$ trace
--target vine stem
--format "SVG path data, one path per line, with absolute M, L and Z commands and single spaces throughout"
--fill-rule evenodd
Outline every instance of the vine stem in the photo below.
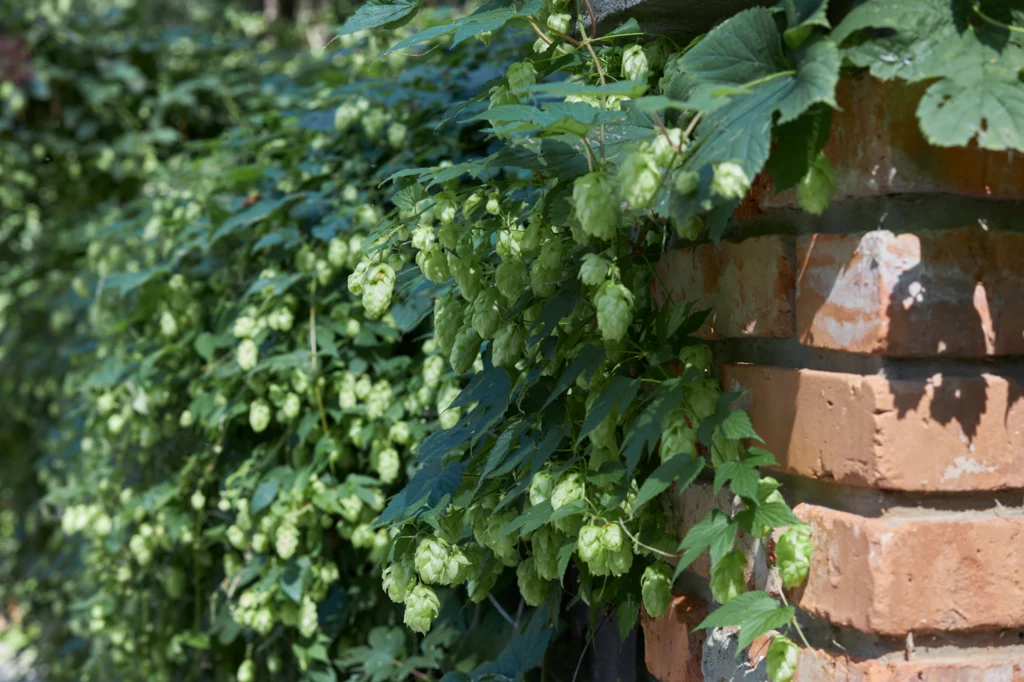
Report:
M 315 307 L 310 305 L 310 335 L 311 357 L 311 364 L 314 375 L 314 391 L 317 399 L 322 428 L 325 435 L 329 432 L 324 406 L 319 385 L 316 383 L 317 361 L 316 324 Z
M 587 651 L 595 636 L 597 631 L 603 626 L 604 622 L 607 618 L 608 614 L 606 612 L 599 621 L 597 625 L 589 635 L 587 640 L 578 660 L 572 679 L 572 682 L 576 682 L 578 675 Z
M 561 38 L 576 47 L 579 47 L 583 44 L 572 37 L 530 17 L 526 17 L 527 22 L 533 26 L 535 31 L 536 31 L 542 28 Z M 553 43 L 549 40 L 549 44 Z M 541 37 L 546 37 L 542 35 Z
M 796 618 L 795 614 L 792 623 L 807 651 L 809 651 L 819 663 L 826 674 L 831 675 L 825 662 L 818 654 L 816 650 L 810 644 Z M 785 606 L 790 606 L 784 592 L 777 567 L 772 567 L 772 573 L 779 581 L 779 596 Z
M 626 527 L 622 519 L 620 519 L 619 524 L 628 537 L 638 546 L 665 557 L 670 558 L 678 558 L 680 555 L 667 553 L 651 546 L 645 544 L 641 542 L 633 535 L 629 531 Z
M 516 622 L 492 595 L 491 593 L 488 593 L 487 598 L 505 620 L 514 627 L 516 627 Z
M 980 2 L 975 2 L 972 6 L 973 11 L 982 19 L 989 24 L 1008 31 L 1020 34 L 1024 34 L 1024 28 L 1004 23 L 986 14 L 981 8 Z
M 532 22 L 528 22 L 535 33 L 548 45 L 552 45 L 554 41 L 545 35 L 542 31 L 537 24 L 531 21 Z

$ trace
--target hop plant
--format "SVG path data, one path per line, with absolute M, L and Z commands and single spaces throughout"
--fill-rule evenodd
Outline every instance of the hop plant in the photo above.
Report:
M 559 577 L 558 560 L 558 554 L 565 539 L 563 535 L 549 525 L 544 525 L 532 534 L 531 541 L 531 548 L 533 553 L 534 565 L 538 576 L 545 580 L 554 580 Z
M 534 294 L 539 298 L 549 298 L 555 294 L 560 276 L 560 269 L 553 269 L 545 267 L 539 258 L 530 266 L 530 278 L 531 288 Z
M 550 498 L 553 491 L 555 482 L 550 472 L 541 469 L 534 477 L 531 482 L 528 493 L 531 505 L 537 506 Z
M 366 261 L 360 261 L 353 272 L 347 277 L 347 287 L 351 293 L 358 296 L 362 294 L 364 290 L 364 286 L 365 276 L 370 266 Z
M 724 604 L 744 591 L 746 585 L 745 570 L 747 566 L 747 559 L 741 550 L 736 549 L 721 557 L 712 567 L 710 579 L 710 585 L 713 597 L 719 604 Z
M 481 292 L 473 302 L 471 323 L 473 328 L 483 338 L 492 338 L 498 329 L 498 325 L 502 315 L 502 311 L 499 305 L 499 293 L 490 288 Z
M 697 453 L 697 435 L 695 430 L 688 425 L 685 410 L 677 409 L 672 411 L 667 419 L 667 426 L 663 429 L 659 450 L 659 454 L 662 464 L 673 456 L 684 453 L 694 457 Z
M 299 545 L 299 531 L 292 522 L 286 520 L 277 530 L 275 537 L 275 548 L 279 556 L 286 561 L 293 557 Z
M 414 564 L 422 581 L 428 584 L 453 585 L 464 582 L 470 563 L 462 550 L 457 546 L 449 545 L 439 538 L 427 538 L 419 542 L 414 557 Z
M 606 173 L 599 171 L 592 171 L 576 179 L 573 188 L 573 203 L 576 217 L 585 233 L 593 237 L 607 240 L 613 237 L 618 227 L 619 215 L 618 192 L 613 179 Z
M 742 199 L 750 188 L 750 181 L 742 167 L 734 162 L 723 162 L 715 166 L 711 188 L 712 193 L 728 200 L 737 200 Z
M 411 231 L 411 244 L 413 248 L 422 251 L 430 248 L 435 240 L 435 233 L 429 225 L 421 224 Z
M 417 584 L 414 564 L 407 559 L 389 565 L 382 573 L 382 585 L 389 598 L 396 603 L 402 603 L 412 591 Z
M 452 224 L 456 216 L 457 210 L 455 202 L 453 198 L 445 193 L 437 196 L 433 211 L 435 218 L 444 225 Z
M 812 551 L 811 529 L 809 525 L 800 524 L 793 526 L 781 535 L 775 547 L 776 565 L 779 571 L 784 587 L 791 588 L 801 584 L 806 578 L 809 570 Z
M 772 640 L 767 653 L 767 672 L 770 682 L 790 682 L 794 676 L 800 653 L 799 647 L 790 639 L 782 635 L 776 635 Z
M 319 626 L 317 607 L 316 603 L 308 596 L 303 598 L 301 606 L 299 625 L 300 634 L 304 637 L 309 638 L 315 634 Z
M 513 367 L 523 354 L 526 334 L 522 327 L 514 323 L 509 323 L 495 336 L 492 347 L 492 361 L 494 365 L 507 368 Z
M 388 447 L 381 451 L 378 455 L 376 469 L 381 480 L 385 483 L 393 483 L 398 477 L 400 472 L 401 464 L 399 455 L 396 449 Z
M 450 355 L 461 326 L 461 312 L 450 294 L 435 300 L 434 316 L 435 339 L 440 350 L 446 355 Z
M 526 264 L 521 261 L 505 261 L 496 268 L 495 275 L 495 283 L 500 294 L 510 301 L 515 301 L 521 296 L 529 281 L 529 275 Z
M 610 263 L 599 255 L 592 253 L 588 253 L 583 256 L 583 261 L 580 268 L 579 274 L 579 278 L 586 286 L 600 286 L 608 276 Z
M 548 582 L 539 576 L 534 559 L 529 558 L 519 564 L 516 571 L 518 588 L 527 606 L 537 607 L 544 603 L 548 589 Z
M 577 552 L 581 560 L 586 564 L 593 575 L 600 576 L 608 574 L 607 553 L 602 540 L 603 531 L 601 527 L 593 525 L 585 525 L 579 530 Z
M 602 530 L 601 542 L 605 550 L 606 563 L 609 571 L 612 575 L 620 576 L 628 572 L 632 565 L 633 555 L 630 543 L 626 541 L 625 535 L 621 527 L 616 524 L 608 524 Z
M 661 171 L 654 155 L 647 152 L 638 150 L 628 154 L 619 168 L 619 184 L 622 189 L 624 199 L 634 208 L 645 208 L 652 202 L 661 182 Z
M 254 340 L 246 338 L 242 340 L 239 344 L 236 351 L 236 360 L 240 368 L 244 371 L 248 371 L 253 369 L 257 365 L 259 357 L 259 349 Z
M 680 128 L 666 128 L 661 134 L 657 134 L 649 146 L 649 150 L 652 154 L 659 168 L 669 168 L 673 163 L 673 158 L 677 153 L 685 148 L 685 142 L 683 138 L 683 132 Z
M 268 427 L 271 420 L 272 411 L 270 405 L 261 398 L 250 403 L 249 410 L 249 423 L 254 432 L 259 433 L 263 432 Z
M 450 271 L 455 280 L 464 299 L 472 302 L 481 291 L 482 281 L 480 265 L 478 259 L 473 256 L 461 257 L 453 253 L 448 253 L 448 263 Z
M 512 63 L 508 68 L 506 72 L 506 77 L 510 90 L 517 90 L 529 87 L 536 83 L 536 70 L 531 62 L 526 61 Z
M 250 659 L 246 659 L 239 667 L 236 673 L 237 682 L 254 682 L 255 678 L 255 663 Z
M 379 319 L 388 309 L 390 305 L 396 278 L 394 270 L 389 264 L 380 263 L 369 269 L 364 277 L 364 286 L 362 296 L 362 302 L 368 318 L 373 319 Z
M 622 340 L 632 320 L 633 295 L 624 285 L 607 280 L 598 290 L 594 297 L 594 302 L 597 312 L 598 327 L 605 342 Z
M 699 184 L 699 175 L 693 171 L 684 171 L 682 170 L 676 173 L 674 181 L 674 186 L 677 192 L 683 195 L 688 195 L 695 191 Z
M 441 283 L 448 279 L 451 273 L 449 268 L 448 261 L 440 246 L 435 244 L 417 254 L 416 261 L 424 275 L 431 281 L 437 283 Z
M 482 340 L 474 328 L 470 326 L 466 326 L 458 333 L 452 346 L 450 358 L 450 363 L 454 371 L 458 374 L 463 374 L 469 371 L 477 357 Z
M 672 568 L 664 562 L 659 561 L 646 568 L 641 580 L 641 591 L 644 608 L 651 617 L 659 618 L 666 612 L 672 597 Z
M 418 584 L 410 591 L 405 600 L 406 607 L 404 617 L 405 624 L 413 631 L 422 634 L 429 632 L 431 626 L 439 611 L 440 603 L 433 589 L 425 585 Z
M 622 63 L 621 72 L 624 79 L 637 81 L 647 81 L 649 74 L 649 66 L 648 59 L 641 45 L 635 44 L 625 49 L 622 56 Z

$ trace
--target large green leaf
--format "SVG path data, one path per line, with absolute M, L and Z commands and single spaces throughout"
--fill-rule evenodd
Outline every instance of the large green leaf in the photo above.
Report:
M 394 27 L 412 18 L 419 9 L 419 0 L 370 0 L 358 8 L 354 14 L 347 20 L 338 33 L 338 37 L 368 29 L 383 27 Z
M 740 628 L 737 646 L 740 651 L 745 651 L 757 637 L 771 630 L 776 629 L 792 621 L 796 610 L 791 606 L 784 606 L 765 592 L 757 591 L 743 593 L 733 598 L 710 614 L 696 629 L 737 626 Z

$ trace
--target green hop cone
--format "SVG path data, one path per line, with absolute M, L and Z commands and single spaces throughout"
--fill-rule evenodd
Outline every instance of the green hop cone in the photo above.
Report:
M 711 350 L 709 346 L 705 344 L 693 344 L 682 347 L 678 355 L 679 359 L 685 369 L 696 368 L 703 374 L 707 374 L 710 370 L 712 365 L 712 359 Z
M 482 338 L 492 338 L 497 330 L 502 316 L 502 312 L 499 302 L 500 293 L 490 288 L 481 292 L 473 302 L 471 323 L 473 327 Z
M 648 58 L 641 45 L 635 44 L 625 49 L 622 56 L 622 63 L 621 72 L 624 79 L 637 81 L 646 81 L 649 76 L 649 67 Z
M 681 170 L 675 174 L 674 184 L 676 190 L 679 194 L 688 195 L 695 191 L 699 184 L 699 175 L 693 171 L 685 171 Z
M 366 261 L 360 261 L 352 273 L 347 277 L 347 287 L 352 294 L 358 296 L 362 294 L 364 289 L 365 276 L 370 266 Z
M 539 576 L 535 564 L 535 559 L 529 558 L 519 564 L 516 571 L 518 588 L 527 606 L 537 607 L 544 603 L 548 590 L 548 582 Z
M 619 204 L 617 187 L 614 179 L 606 173 L 599 171 L 593 171 L 577 178 L 574 183 L 573 192 L 573 204 L 576 217 L 585 233 L 594 237 L 607 240 L 613 238 L 618 227 L 619 217 Z
M 616 524 L 608 524 L 602 530 L 601 542 L 604 547 L 607 566 L 609 571 L 612 575 L 619 576 L 626 574 L 632 566 L 633 556 L 631 544 L 620 526 Z
M 259 346 L 251 339 L 244 339 L 238 345 L 236 352 L 236 360 L 240 368 L 244 371 L 248 371 L 253 369 L 257 365 L 259 357 Z
M 436 300 L 434 308 L 434 319 L 435 339 L 440 350 L 447 356 L 451 354 L 454 343 L 462 324 L 462 316 L 460 307 L 456 303 L 451 295 L 446 295 Z
M 459 231 L 457 226 L 453 223 L 443 225 L 441 229 L 437 232 L 437 237 L 442 246 L 450 250 L 454 250 L 457 246 L 459 239 Z
M 429 631 L 434 620 L 438 614 L 440 606 L 440 602 L 433 589 L 425 585 L 419 584 L 414 587 L 406 597 L 405 602 L 406 607 L 404 617 L 405 624 L 413 631 L 424 635 Z
M 515 511 L 508 511 L 502 513 L 489 515 L 486 519 L 483 533 L 484 545 L 493 551 L 495 555 L 507 566 L 513 566 L 518 563 L 519 557 L 516 547 L 517 540 L 515 534 L 501 532 L 504 526 L 515 519 L 517 515 Z
M 608 275 L 610 264 L 607 260 L 596 254 L 588 253 L 583 256 L 583 261 L 580 267 L 579 274 L 579 278 L 582 283 L 588 286 L 600 286 L 606 279 Z
M 477 358 L 482 340 L 472 326 L 466 326 L 458 333 L 453 344 L 449 360 L 452 367 L 456 374 L 463 374 L 469 371 Z
M 254 432 L 259 433 L 263 432 L 269 425 L 272 413 L 270 405 L 265 401 L 261 399 L 251 402 L 249 409 L 249 423 Z
M 447 259 L 440 246 L 435 244 L 418 253 L 416 257 L 416 263 L 425 277 L 431 281 L 437 283 L 441 283 L 447 280 L 450 275 L 450 271 Z
M 278 526 L 275 536 L 275 548 L 279 556 L 286 561 L 294 556 L 299 544 L 299 531 L 291 522 L 287 521 Z
M 435 218 L 445 225 L 452 223 L 456 217 L 457 209 L 455 201 L 452 196 L 445 194 L 438 195 L 433 211 Z
M 464 581 L 470 566 L 469 560 L 458 546 L 452 546 L 437 538 L 427 538 L 419 542 L 414 557 L 414 565 L 422 581 L 428 584 L 454 585 Z
M 623 193 L 623 198 L 634 208 L 644 208 L 650 205 L 654 198 L 661 181 L 661 172 L 653 154 L 642 151 L 635 151 L 628 154 L 619 169 L 619 183 Z
M 746 581 L 744 573 L 747 566 L 747 559 L 741 550 L 735 549 L 722 557 L 712 566 L 710 582 L 713 597 L 719 604 L 724 604 L 745 591 Z
M 578 536 L 577 552 L 580 558 L 588 567 L 591 573 L 596 576 L 608 575 L 607 553 L 602 540 L 603 530 L 600 526 L 584 525 L 580 530 Z
M 457 284 L 464 299 L 471 302 L 479 295 L 482 287 L 482 279 L 480 265 L 478 259 L 473 256 L 461 257 L 453 253 L 448 253 L 448 260 L 449 269 Z
M 522 327 L 514 323 L 510 323 L 497 333 L 492 344 L 492 361 L 495 366 L 510 368 L 514 366 L 522 356 L 525 345 L 526 332 Z
M 415 569 L 413 563 L 407 559 L 403 560 L 392 564 L 383 571 L 382 578 L 382 585 L 389 598 L 396 603 L 403 603 L 417 584 Z
M 808 574 L 812 552 L 811 526 L 804 524 L 793 526 L 782 534 L 775 546 L 776 565 L 785 588 L 795 587 L 803 582 Z
M 767 669 L 768 679 L 772 682 L 790 682 L 794 676 L 799 657 L 800 649 L 790 638 L 777 634 L 772 640 L 767 653 Z
M 246 659 L 239 667 L 236 674 L 237 682 L 254 682 L 255 678 L 255 663 L 250 659 Z
M 745 196 L 750 187 L 750 181 L 742 167 L 734 162 L 724 162 L 715 166 L 711 189 L 712 193 L 728 200 L 739 200 Z
M 673 456 L 684 453 L 694 457 L 697 452 L 697 435 L 695 430 L 687 424 L 687 418 L 684 410 L 676 409 L 671 412 L 667 419 L 667 425 L 663 431 L 659 451 L 660 460 L 664 463 Z
M 390 265 L 382 263 L 374 266 L 368 270 L 364 279 L 364 288 L 362 296 L 362 301 L 366 316 L 370 319 L 379 319 L 388 309 L 390 305 L 396 278 L 396 274 Z
M 529 282 L 529 274 L 526 264 L 520 261 L 505 261 L 498 266 L 495 272 L 495 280 L 499 293 L 511 302 L 517 300 L 522 294 Z
M 401 465 L 400 456 L 396 449 L 388 447 L 378 453 L 377 459 L 376 470 L 381 481 L 387 484 L 394 482 L 399 476 Z
M 530 266 L 530 280 L 531 288 L 535 296 L 539 298 L 550 298 L 555 294 L 561 273 L 560 269 L 545 268 L 542 262 L 539 258 Z
M 661 133 L 656 135 L 649 147 L 649 151 L 653 154 L 656 162 L 659 168 L 666 168 L 671 166 L 675 155 L 686 146 L 683 140 L 683 130 L 674 127 L 665 129 Z
M 633 295 L 624 285 L 607 280 L 598 290 L 594 297 L 594 302 L 597 312 L 598 327 L 605 342 L 618 341 L 624 338 L 632 319 Z
M 541 470 L 536 474 L 532 480 L 528 491 L 530 503 L 535 506 L 541 504 L 550 498 L 553 491 L 555 482 L 549 471 Z
M 660 618 L 667 610 L 672 598 L 672 568 L 664 562 L 659 561 L 646 568 L 641 580 L 641 591 L 643 604 L 646 611 L 653 618 Z
M 517 90 L 529 87 L 536 83 L 536 70 L 532 63 L 527 61 L 513 63 L 507 68 L 506 77 L 510 90 Z
M 536 572 L 543 580 L 554 580 L 559 577 L 558 562 L 558 554 L 565 539 L 565 536 L 550 526 L 544 525 L 532 534 L 531 545 Z

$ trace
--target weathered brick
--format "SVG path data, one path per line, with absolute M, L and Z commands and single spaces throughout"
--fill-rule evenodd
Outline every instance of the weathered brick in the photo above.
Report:
M 979 227 L 917 234 L 895 234 L 886 230 L 849 234 L 818 234 L 799 237 L 797 244 L 796 324 L 800 341 L 809 346 L 853 352 L 900 356 L 925 356 L 978 357 L 1024 353 L 1024 261 L 1018 255 L 1024 251 L 1024 234 L 988 231 Z
M 665 614 L 657 619 L 652 618 L 641 608 L 641 619 L 645 642 L 645 662 L 650 673 L 661 682 L 702 682 L 701 661 L 705 631 L 692 631 L 708 614 L 708 605 L 702 598 L 688 594 L 677 594 Z
M 745 405 L 754 426 L 785 472 L 852 485 L 908 491 L 973 491 L 1024 488 L 1024 388 L 1012 380 L 988 374 L 972 377 L 935 376 L 928 379 L 889 380 L 883 377 L 746 364 L 729 364 L 722 366 L 722 382 L 726 390 L 749 390 Z
M 739 242 L 724 242 L 718 245 L 708 244 L 667 253 L 658 264 L 654 288 L 655 299 L 661 304 L 668 298 L 677 303 L 692 301 L 698 310 L 710 308 L 711 312 L 704 326 L 696 335 L 704 339 L 739 337 L 790 337 L 794 335 L 793 298 L 795 273 L 792 261 L 793 237 L 772 235 L 752 238 Z
M 920 131 L 915 110 L 929 83 L 910 84 L 900 81 L 882 82 L 865 75 L 841 80 L 835 95 L 840 108 L 834 112 L 830 137 L 824 151 L 835 169 L 837 180 L 836 200 L 853 199 L 900 194 L 955 194 L 982 198 L 1018 200 L 1024 197 L 1024 157 L 1018 154 L 980 149 L 976 146 L 943 148 L 930 145 Z M 794 189 L 776 195 L 774 183 L 766 172 L 754 180 L 751 192 L 735 214 L 739 220 L 780 208 L 799 208 Z
M 861 659 L 819 650 L 801 652 L 793 682 L 1024 682 L 1024 654 L 1009 652 L 1005 654 L 964 650 L 906 660 L 893 656 L 883 659 Z
M 811 614 L 836 624 L 878 634 L 900 636 L 910 633 L 953 632 L 1020 627 L 1024 622 L 1024 522 L 1024 515 L 1001 508 L 985 512 L 947 512 L 909 511 L 870 518 L 811 505 L 798 505 L 795 512 L 813 526 L 814 557 L 799 605 Z

